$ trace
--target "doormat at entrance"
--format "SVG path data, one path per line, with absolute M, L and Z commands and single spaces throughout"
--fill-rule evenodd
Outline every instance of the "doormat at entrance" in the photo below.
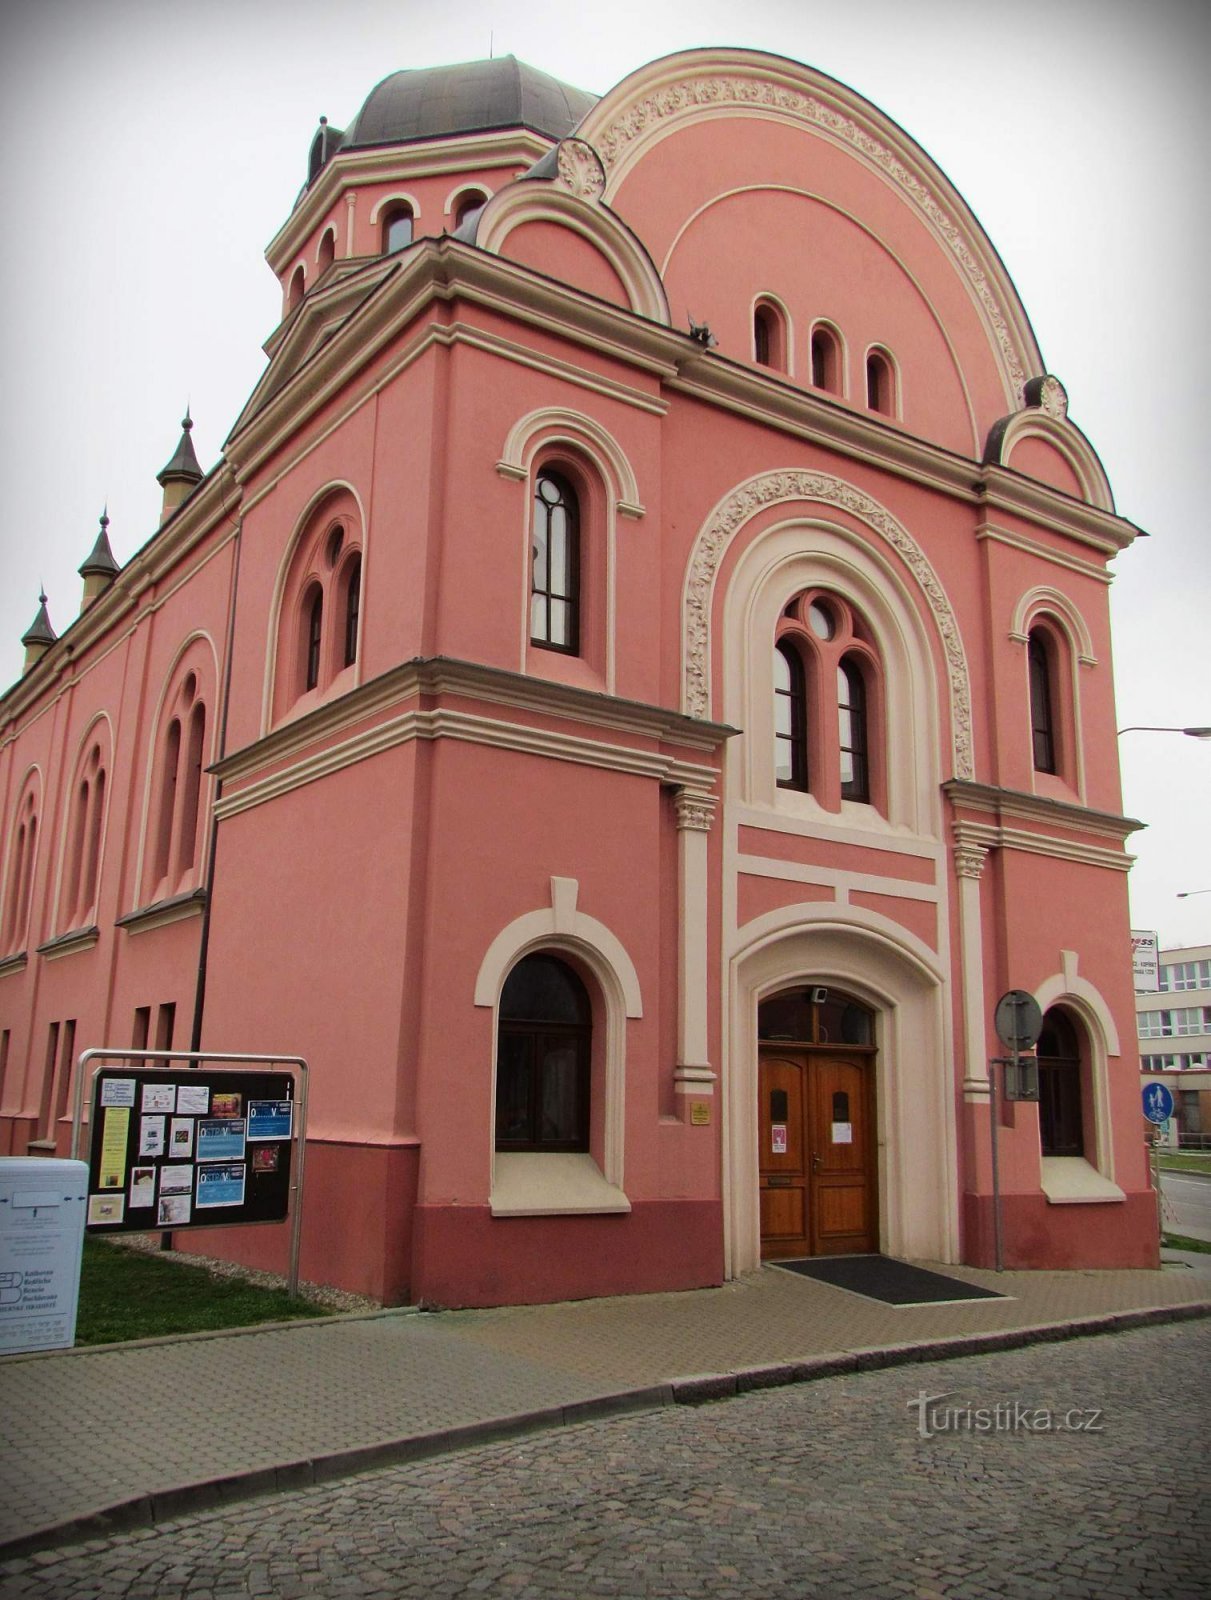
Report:
M 862 1255 L 778 1261 L 769 1263 L 824 1283 L 892 1305 L 907 1306 L 1006 1297 L 998 1292 L 881 1255 Z

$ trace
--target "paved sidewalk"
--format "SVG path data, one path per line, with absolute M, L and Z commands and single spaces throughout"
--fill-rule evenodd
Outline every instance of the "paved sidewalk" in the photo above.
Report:
M 0 1360 L 0 1553 L 86 1537 L 119 1525 L 160 1521 L 179 1512 L 335 1477 L 377 1464 L 630 1409 L 651 1408 L 844 1371 L 988 1350 L 1211 1312 L 1211 1258 L 1192 1257 L 1157 1272 L 995 1273 L 959 1267 L 937 1269 L 1002 1292 L 1007 1298 L 917 1307 L 892 1307 L 770 1267 L 719 1289 L 528 1307 L 430 1314 L 398 1311 Z

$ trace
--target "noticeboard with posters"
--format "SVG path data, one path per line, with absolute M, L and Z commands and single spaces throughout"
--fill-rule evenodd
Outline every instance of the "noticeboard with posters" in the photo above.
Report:
M 90 1121 L 87 1229 L 98 1232 L 146 1231 L 285 1221 L 288 1215 L 296 1098 L 294 1079 L 288 1072 L 190 1069 L 181 1072 L 156 1066 L 135 1068 L 106 1067 L 93 1080 Z

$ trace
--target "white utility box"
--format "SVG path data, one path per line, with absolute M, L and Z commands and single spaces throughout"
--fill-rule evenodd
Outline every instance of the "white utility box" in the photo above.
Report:
M 26 1157 L 0 1157 L 0 1354 L 69 1347 L 74 1344 L 87 1199 L 88 1167 L 83 1161 Z

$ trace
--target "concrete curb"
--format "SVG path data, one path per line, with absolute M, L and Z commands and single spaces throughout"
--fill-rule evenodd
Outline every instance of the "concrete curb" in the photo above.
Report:
M 730 1372 L 686 1375 L 659 1384 L 614 1392 L 585 1400 L 343 1450 L 158 1491 L 94 1509 L 12 1540 L 0 1541 L 0 1560 L 104 1537 L 138 1527 L 156 1526 L 179 1516 L 223 1508 L 264 1495 L 296 1490 L 392 1465 L 421 1460 L 558 1428 L 678 1405 L 704 1404 L 759 1390 L 923 1362 L 947 1360 L 1211 1317 L 1210 1300 L 1175 1306 L 1143 1308 L 1010 1329 L 826 1353 L 794 1361 L 739 1368 Z

